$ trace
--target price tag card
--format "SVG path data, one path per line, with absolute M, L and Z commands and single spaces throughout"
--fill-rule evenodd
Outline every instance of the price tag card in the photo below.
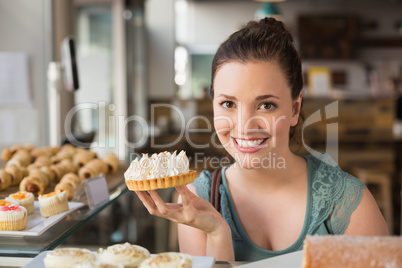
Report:
M 106 176 L 102 175 L 102 174 L 96 177 L 84 180 L 83 182 L 85 185 L 85 190 L 88 202 L 88 204 L 91 209 L 95 207 L 108 201 L 109 199 L 109 192 L 105 177 Z

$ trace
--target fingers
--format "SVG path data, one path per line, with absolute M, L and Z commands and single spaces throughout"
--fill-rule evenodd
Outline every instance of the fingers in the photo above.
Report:
M 135 191 L 135 192 L 148 211 L 152 216 L 156 208 L 156 206 L 154 202 L 150 196 L 145 192 L 141 191 Z
M 190 197 L 189 198 L 189 193 L 191 193 L 192 194 L 185 185 L 181 185 L 183 186 L 179 186 L 175 187 L 177 191 L 181 196 L 181 201 L 184 206 L 187 206 L 191 204 Z
M 155 190 L 151 190 L 147 192 L 143 191 L 137 191 L 135 192 L 146 208 L 151 215 L 160 216 L 160 217 L 169 218 L 174 211 L 182 207 L 182 205 L 180 204 L 175 204 L 175 206 L 169 205 L 171 204 L 166 204 L 158 194 Z
M 159 212 L 163 215 L 168 215 L 169 211 L 166 205 L 166 204 L 160 197 L 157 193 L 156 191 L 152 190 L 151 191 L 147 191 L 149 192 L 150 196 L 153 200 L 153 201 L 157 208 Z
M 162 217 L 176 222 L 188 222 L 193 221 L 195 213 L 193 205 L 191 199 L 189 195 L 195 195 L 185 186 L 178 186 L 176 188 L 182 200 L 181 204 L 177 203 L 171 204 L 164 201 L 155 190 L 151 190 L 147 192 L 143 191 L 137 191 L 135 192 L 146 208 L 151 215 Z

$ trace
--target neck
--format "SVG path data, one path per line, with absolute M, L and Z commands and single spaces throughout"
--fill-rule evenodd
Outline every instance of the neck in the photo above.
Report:
M 242 167 L 241 163 L 234 163 L 232 167 L 232 172 L 230 172 L 229 177 L 234 179 L 233 183 L 244 183 L 250 187 L 258 189 L 268 189 L 276 190 L 292 183 L 293 183 L 305 166 L 305 162 L 303 163 L 304 159 L 294 154 L 289 151 L 289 153 L 280 155 L 273 153 L 267 157 L 265 162 L 258 168 L 246 168 Z

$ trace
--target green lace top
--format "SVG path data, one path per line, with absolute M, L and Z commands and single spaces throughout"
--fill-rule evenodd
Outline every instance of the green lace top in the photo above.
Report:
M 257 246 L 250 240 L 242 227 L 233 203 L 232 198 L 228 189 L 225 174 L 227 166 L 222 169 L 222 183 L 219 189 L 221 196 L 221 204 L 222 216 L 232 229 L 232 237 L 236 261 L 254 261 L 292 252 L 303 249 L 303 242 L 306 235 L 343 234 L 349 224 L 350 216 L 360 202 L 365 185 L 359 180 L 351 175 L 341 170 L 334 160 L 328 154 L 321 154 L 317 156 L 308 155 L 303 157 L 306 159 L 308 167 L 308 192 L 306 212 L 304 223 L 301 234 L 295 242 L 289 247 L 283 250 L 277 251 L 266 250 Z M 202 171 L 200 175 L 193 184 L 195 186 L 197 195 L 209 201 L 210 197 L 211 182 L 210 178 L 211 174 L 207 171 Z

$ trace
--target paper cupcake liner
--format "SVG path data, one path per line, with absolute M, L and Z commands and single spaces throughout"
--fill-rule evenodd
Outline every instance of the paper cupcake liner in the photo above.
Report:
M 0 222 L 0 230 L 3 231 L 20 231 L 25 229 L 26 228 L 26 224 L 27 220 L 26 218 L 18 221 L 4 222 Z
M 41 215 L 46 218 L 52 216 L 69 210 L 69 208 L 68 204 L 64 204 L 60 203 L 59 205 L 54 205 L 46 207 L 41 207 L 40 210 Z
M 194 170 L 190 170 L 190 172 L 188 173 L 167 177 L 154 179 L 138 180 L 125 180 L 126 184 L 129 190 L 134 191 L 145 191 L 159 189 L 174 187 L 191 183 L 195 180 L 197 172 Z
M 3 231 L 18 231 L 23 230 L 26 228 L 27 218 L 27 213 L 25 208 L 19 209 L 20 210 L 0 212 L 0 230 Z
M 22 206 L 26 208 L 27 210 L 28 215 L 29 215 L 33 214 L 35 210 L 34 206 L 34 202 L 30 202 L 32 203 L 19 204 Z
M 39 207 L 41 215 L 46 218 L 52 216 L 69 210 L 69 207 L 66 193 L 65 192 L 61 192 L 61 193 L 50 197 L 44 198 L 40 198 L 39 201 Z

